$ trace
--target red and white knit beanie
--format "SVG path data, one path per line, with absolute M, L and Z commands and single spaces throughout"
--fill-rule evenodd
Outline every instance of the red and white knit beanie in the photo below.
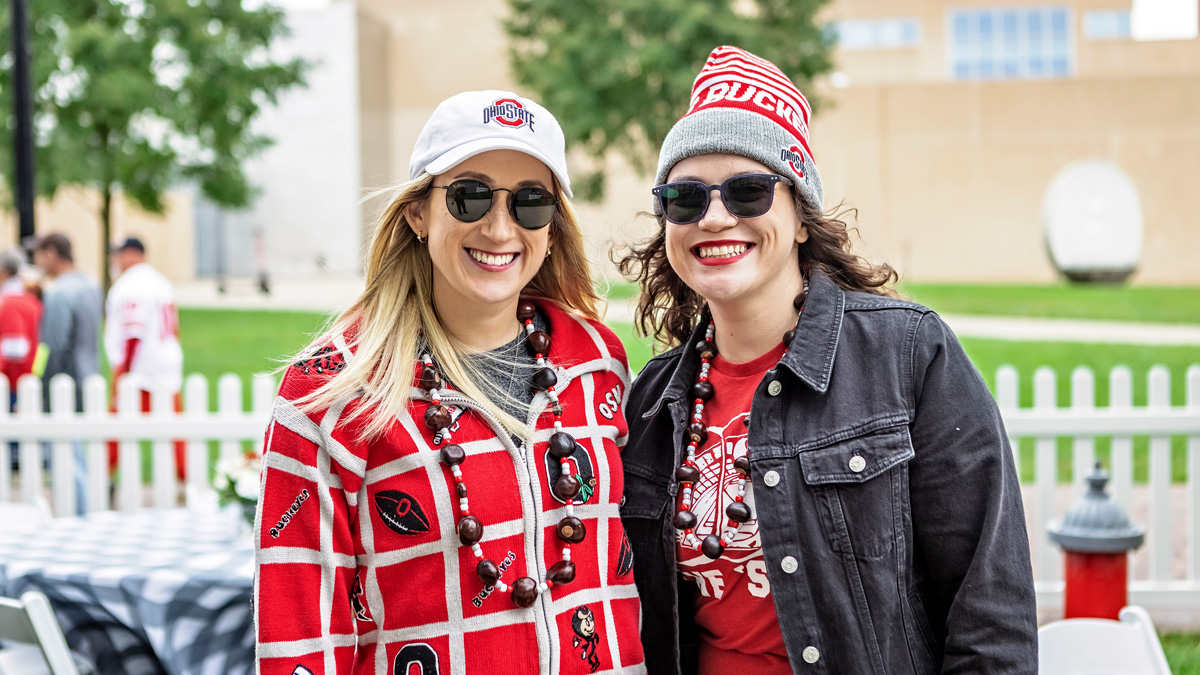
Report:
M 663 184 L 674 165 L 687 157 L 712 153 L 738 154 L 756 160 L 793 181 L 797 193 L 816 209 L 822 210 L 822 185 L 809 145 L 809 121 L 811 110 L 808 102 L 787 76 L 772 63 L 737 47 L 721 46 L 712 51 L 693 85 L 689 109 L 668 134 L 660 151 L 656 181 L 656 185 Z M 657 198 L 654 202 L 655 214 L 659 209 Z

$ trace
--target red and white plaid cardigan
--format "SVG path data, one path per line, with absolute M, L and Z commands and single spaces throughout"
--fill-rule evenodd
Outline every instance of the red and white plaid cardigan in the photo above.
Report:
M 358 402 L 354 399 L 305 415 L 292 402 L 317 387 L 352 358 L 341 338 L 315 356 L 290 367 L 283 380 L 267 436 L 257 527 L 255 596 L 258 669 L 264 675 L 367 673 L 376 675 L 618 673 L 645 673 L 639 635 L 641 611 L 631 572 L 633 558 L 617 511 L 624 487 L 619 453 L 628 431 L 622 408 L 630 376 L 623 346 L 608 328 L 540 302 L 553 336 L 549 359 L 557 371 L 563 426 L 587 452 L 573 455 L 584 484 L 573 513 L 586 524 L 586 540 L 571 547 L 578 574 L 573 582 L 541 594 L 532 608 L 519 609 L 506 593 L 488 592 L 476 574 L 473 554 L 457 537 L 458 506 L 453 476 L 441 463 L 432 433 L 423 422 L 428 397 L 417 388 L 408 409 L 381 438 L 367 444 L 356 440 L 363 421 L 341 422 Z M 549 489 L 561 468 L 546 450 L 554 419 L 543 394 L 533 401 L 540 409 L 532 451 L 523 450 L 471 401 L 458 404 L 452 438 L 468 455 L 461 467 L 468 488 L 472 513 L 484 522 L 483 554 L 499 565 L 506 583 L 527 575 L 540 582 L 562 553 L 554 528 L 566 510 Z

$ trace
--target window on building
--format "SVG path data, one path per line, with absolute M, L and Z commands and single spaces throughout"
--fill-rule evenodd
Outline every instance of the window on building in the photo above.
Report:
M 913 18 L 890 18 L 870 20 L 849 20 L 834 22 L 830 27 L 837 40 L 838 47 L 847 50 L 892 49 L 919 46 L 922 35 L 920 20 Z
M 948 15 L 949 49 L 952 78 L 957 79 L 1009 79 L 1067 77 L 1073 72 L 1074 60 L 1069 8 L 1060 6 L 1032 6 L 1028 7 L 952 9 Z
M 1090 40 L 1126 40 L 1131 38 L 1131 12 L 1127 10 L 1097 10 L 1085 12 L 1083 18 L 1083 36 Z

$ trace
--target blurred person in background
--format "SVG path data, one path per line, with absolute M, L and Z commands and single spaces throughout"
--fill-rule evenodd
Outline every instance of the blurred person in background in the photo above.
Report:
M 27 289 L 19 275 L 24 261 L 22 254 L 12 251 L 2 251 L 0 255 L 0 375 L 7 380 L 10 398 L 6 403 L 10 412 L 16 412 L 18 379 L 24 375 L 32 373 L 39 343 L 39 324 L 42 313 L 42 305 L 39 299 Z M 18 466 L 18 444 L 13 441 L 10 445 L 10 460 L 13 467 Z
M 631 433 L 623 456 L 627 499 L 622 511 L 634 551 L 635 577 L 644 606 L 643 643 L 650 673 L 887 673 L 1034 673 L 1037 668 L 1036 606 L 1023 509 L 1013 458 L 996 403 L 954 335 L 934 312 L 895 296 L 893 268 L 870 263 L 852 252 L 846 223 L 822 211 L 821 181 L 808 143 L 809 104 L 776 65 L 733 46 L 714 49 L 694 83 L 690 105 L 661 146 L 654 197 L 658 233 L 632 251 L 621 267 L 643 287 L 637 310 L 640 326 L 672 349 L 648 362 L 631 389 L 627 410 Z
M 100 326 L 102 317 L 101 291 L 97 284 L 75 268 L 71 242 L 64 234 L 54 233 L 38 239 L 34 246 L 34 263 L 50 278 L 43 288 L 43 315 L 41 325 L 41 339 L 48 351 L 46 365 L 42 375 L 45 410 L 49 410 L 51 378 L 61 373 L 69 376 L 75 381 L 76 412 L 83 412 L 83 379 L 100 372 L 99 353 Z
M 39 342 L 39 324 L 42 313 L 42 305 L 36 296 L 28 290 L 19 275 L 24 261 L 21 254 L 11 251 L 0 252 L 0 370 L 8 381 L 11 398 L 10 403 L 15 406 L 18 380 L 21 376 L 32 372 Z
M 456 94 L 439 105 L 416 141 L 408 181 L 396 191 L 373 234 L 364 294 L 287 367 L 267 437 L 258 519 L 255 597 L 258 663 L 261 674 L 407 673 L 414 664 L 424 673 L 644 673 L 638 630 L 640 616 L 629 548 L 617 509 L 623 493 L 619 449 L 627 430 L 622 407 L 629 376 L 625 350 L 616 336 L 599 321 L 581 233 L 571 207 L 563 133 L 550 111 L 509 92 L 483 91 Z
M 50 411 L 52 377 L 61 374 L 67 374 L 75 382 L 75 412 L 83 412 L 83 384 L 86 377 L 100 372 L 99 355 L 100 325 L 102 317 L 102 297 L 99 285 L 75 268 L 71 241 L 63 234 L 53 233 L 36 240 L 33 249 L 34 262 L 50 280 L 43 285 L 43 314 L 40 329 L 42 342 L 48 353 L 42 376 L 43 388 L 43 410 Z M 75 460 L 76 507 L 79 514 L 84 512 L 86 465 L 82 440 L 73 442 Z M 42 450 L 49 457 L 50 444 L 45 444 Z
M 183 411 L 181 396 L 183 357 L 178 337 L 178 313 L 174 298 L 174 290 L 170 281 L 146 262 L 145 246 L 138 238 L 129 237 L 111 247 L 111 260 L 119 275 L 109 292 L 107 299 L 104 344 L 112 372 L 111 410 L 116 411 L 118 380 L 129 376 L 138 391 L 140 410 L 149 413 L 151 409 L 154 390 L 161 389 L 170 394 L 172 409 L 177 412 Z M 181 481 L 185 478 L 186 441 L 174 441 L 176 472 Z M 110 473 L 117 467 L 118 443 L 108 442 Z

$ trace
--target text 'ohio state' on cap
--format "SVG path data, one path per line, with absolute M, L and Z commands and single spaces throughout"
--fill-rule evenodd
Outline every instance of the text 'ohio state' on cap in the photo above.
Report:
M 818 210 L 822 210 L 822 185 L 809 144 L 809 121 L 811 110 L 808 102 L 788 77 L 774 64 L 738 47 L 721 46 L 712 51 L 694 82 L 688 110 L 669 132 L 661 148 L 655 185 L 662 185 L 675 164 L 688 157 L 714 153 L 736 154 L 756 160 L 793 181 L 797 194 Z M 659 200 L 653 199 L 654 212 L 659 213 Z
M 566 166 L 564 134 L 556 119 L 550 112 L 536 102 L 507 91 L 489 90 L 464 92 L 451 97 L 439 104 L 418 137 L 410 161 L 410 179 L 415 179 L 424 171 L 434 175 L 442 174 L 470 157 L 489 151 L 506 149 L 525 153 L 541 161 L 552 171 L 565 195 L 571 197 L 570 181 Z

